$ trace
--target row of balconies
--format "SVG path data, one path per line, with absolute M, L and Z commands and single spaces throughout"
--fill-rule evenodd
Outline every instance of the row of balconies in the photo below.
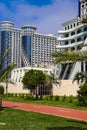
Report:
M 87 32 L 87 27 L 83 28 L 85 29 L 80 29 L 76 31 L 74 31 L 70 33 L 65 34 L 64 38 L 65 37 L 68 37 L 82 33 Z

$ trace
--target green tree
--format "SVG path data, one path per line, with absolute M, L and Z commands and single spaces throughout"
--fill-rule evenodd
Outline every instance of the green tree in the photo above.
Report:
M 46 81 L 46 76 L 45 75 L 42 71 L 38 70 L 34 70 L 32 69 L 27 72 L 25 74 L 22 80 L 22 81 L 24 85 L 24 87 L 28 88 L 30 91 L 31 95 L 32 95 L 34 90 L 36 89 L 36 95 L 38 98 L 38 89 L 36 88 L 40 87 L 40 85 L 44 84 Z

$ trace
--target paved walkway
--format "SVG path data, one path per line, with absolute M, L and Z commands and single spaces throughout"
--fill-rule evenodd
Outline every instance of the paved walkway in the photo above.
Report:
M 3 106 L 5 107 L 9 107 L 17 109 L 29 111 L 41 113 L 45 114 L 49 114 L 62 117 L 70 118 L 74 119 L 87 121 L 87 111 L 82 110 L 78 110 L 65 108 L 55 107 L 49 106 L 39 105 L 31 104 L 21 103 L 15 102 L 3 101 Z

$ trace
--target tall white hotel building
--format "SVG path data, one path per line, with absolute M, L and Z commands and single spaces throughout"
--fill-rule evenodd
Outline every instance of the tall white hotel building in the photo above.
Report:
M 86 38 L 87 36 L 87 23 L 84 23 L 87 18 L 87 0 L 80 0 L 78 5 L 79 5 L 78 17 L 66 22 L 62 24 L 64 29 L 59 31 L 58 32 L 59 36 L 58 39 L 58 43 L 60 43 L 56 46 L 57 48 L 57 50 L 62 50 L 60 51 L 67 50 L 82 51 L 87 50 L 87 46 L 86 48 L 87 42 Z M 61 79 L 73 79 L 73 78 L 77 72 L 87 72 L 87 63 L 85 62 L 78 62 L 76 63 L 71 63 L 61 64 L 60 78 Z M 81 45 L 86 45 L 84 46 Z
M 44 66 L 44 65 L 52 63 L 53 59 L 50 54 L 56 51 L 57 39 L 58 38 L 54 36 L 50 34 L 51 35 L 41 34 L 37 33 L 36 30 L 37 28 L 33 26 L 27 25 L 24 26 L 19 29 L 14 28 L 14 23 L 7 21 L 2 21 L 0 24 L 0 55 L 1 57 L 8 48 L 10 49 L 10 54 L 5 59 L 3 65 L 3 67 L 7 67 L 7 66 L 10 62 L 14 62 L 17 66 L 17 67 L 34 66 Z

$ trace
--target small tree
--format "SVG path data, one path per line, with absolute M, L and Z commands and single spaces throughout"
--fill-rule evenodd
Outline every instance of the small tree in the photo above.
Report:
M 22 80 L 23 84 L 25 85 L 23 86 L 27 88 L 31 91 L 30 92 L 32 96 L 34 90 L 36 89 L 36 94 L 37 98 L 38 96 L 37 88 L 41 86 L 39 85 L 41 85 L 46 82 L 46 77 L 45 75 L 42 71 L 38 70 L 34 70 L 32 69 L 27 72 L 25 74 Z

